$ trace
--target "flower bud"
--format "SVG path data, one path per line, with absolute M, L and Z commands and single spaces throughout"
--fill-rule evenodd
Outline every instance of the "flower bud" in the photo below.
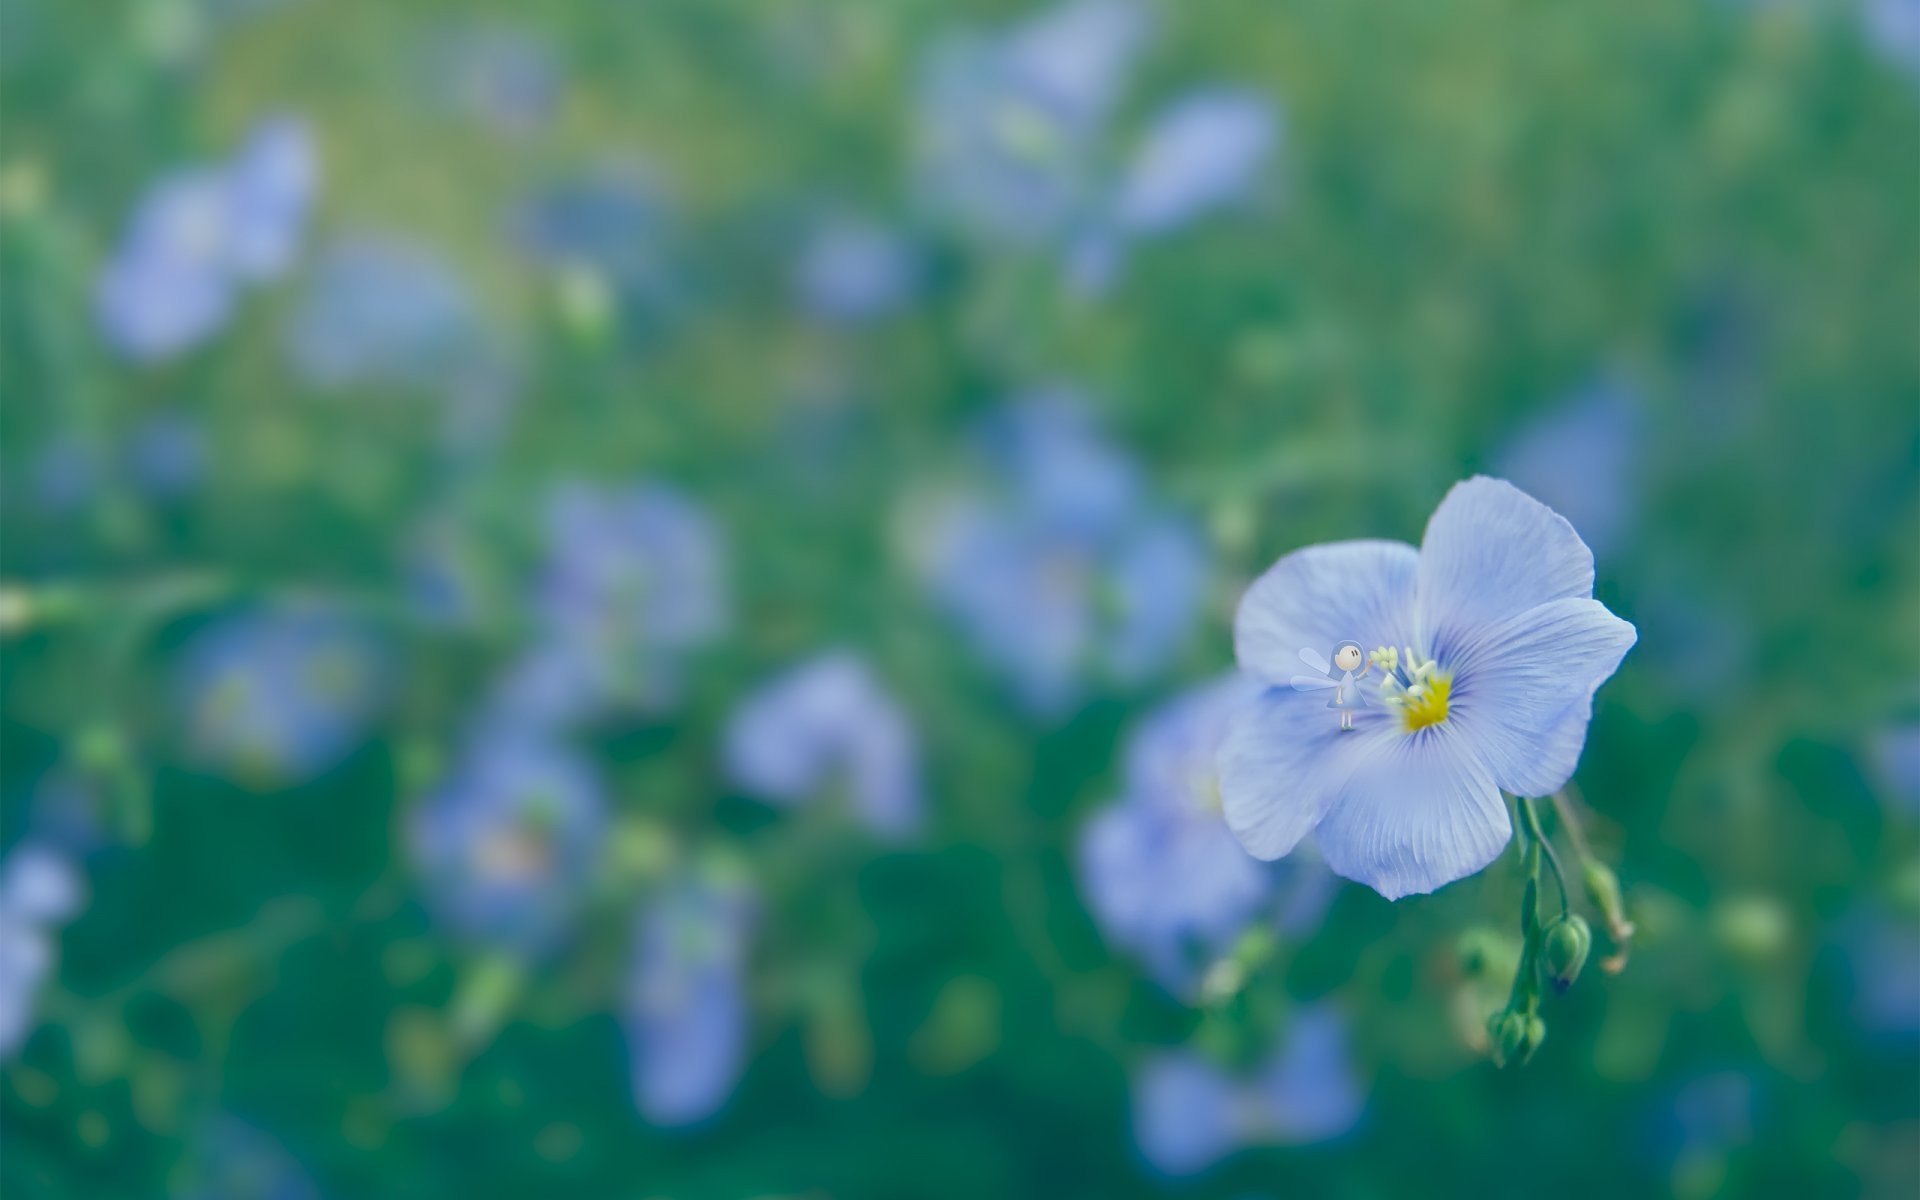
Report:
M 1536 1014 L 1530 1014 L 1525 1019 L 1525 1040 L 1524 1051 L 1520 1060 L 1523 1065 L 1531 1060 L 1535 1053 L 1544 1042 L 1546 1037 L 1546 1026 L 1543 1019 Z
M 1591 949 L 1592 939 L 1590 927 L 1584 918 L 1577 914 L 1562 914 L 1547 925 L 1543 937 L 1542 958 L 1548 977 L 1557 991 L 1565 992 L 1578 977 Z
M 1531 1052 L 1528 1046 L 1529 1019 L 1525 1014 L 1505 1008 L 1489 1017 L 1488 1028 L 1490 1052 L 1496 1066 L 1504 1067 L 1513 1062 L 1523 1062 Z
M 1626 920 L 1620 886 L 1616 875 L 1602 863 L 1590 860 L 1584 865 L 1583 880 L 1587 896 L 1606 920 L 1610 934 L 1616 941 L 1624 942 L 1633 934 L 1633 925 Z

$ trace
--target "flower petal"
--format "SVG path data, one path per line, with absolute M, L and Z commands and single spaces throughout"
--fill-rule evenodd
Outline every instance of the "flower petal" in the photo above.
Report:
M 1612 675 L 1638 635 L 1634 627 L 1592 599 L 1562 599 L 1546 603 L 1487 628 L 1460 649 L 1456 666 L 1450 723 L 1457 723 L 1500 788 L 1518 795 L 1546 796 L 1564 785 L 1574 770 L 1584 744 L 1594 692 Z
M 1316 843 L 1329 867 L 1342 876 L 1366 884 L 1390 900 L 1425 893 L 1481 870 L 1500 854 L 1512 833 L 1505 805 L 1487 769 L 1459 730 L 1437 727 L 1406 735 L 1391 718 L 1383 718 L 1338 737 L 1365 761 L 1351 773 L 1316 831 Z
M 1283 685 L 1298 669 L 1300 649 L 1314 648 L 1328 654 L 1339 641 L 1353 639 L 1367 647 L 1403 644 L 1411 632 L 1411 607 L 1420 560 L 1417 550 L 1403 543 L 1380 540 L 1356 540 L 1305 547 L 1281 558 L 1250 587 L 1237 608 L 1235 636 L 1239 665 L 1273 685 Z
M 1338 712 L 1327 707 L 1324 693 L 1307 694 L 1274 688 L 1238 711 L 1231 720 L 1216 759 L 1222 803 L 1228 826 L 1250 854 L 1267 861 L 1285 856 L 1321 821 L 1354 771 L 1362 765 L 1370 732 L 1387 721 L 1378 709 L 1356 713 L 1357 730 L 1340 731 Z
M 1418 578 L 1419 646 L 1443 661 L 1479 627 L 1562 597 L 1591 597 L 1594 577 L 1592 553 L 1569 523 L 1552 510 L 1503 480 L 1479 476 L 1453 486 L 1429 520 L 1420 552 Z

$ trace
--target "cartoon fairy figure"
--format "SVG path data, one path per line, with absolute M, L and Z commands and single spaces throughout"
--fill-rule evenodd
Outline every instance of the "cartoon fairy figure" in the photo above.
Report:
M 1372 663 L 1357 641 L 1344 640 L 1335 647 L 1331 664 L 1313 648 L 1302 648 L 1298 655 L 1304 663 L 1320 673 L 1316 675 L 1295 675 L 1290 681 L 1292 688 L 1301 692 L 1332 689 L 1334 694 L 1327 707 L 1340 710 L 1340 730 L 1347 731 L 1353 730 L 1353 714 L 1355 710 L 1366 706 L 1363 687 L 1359 682 L 1371 668 Z

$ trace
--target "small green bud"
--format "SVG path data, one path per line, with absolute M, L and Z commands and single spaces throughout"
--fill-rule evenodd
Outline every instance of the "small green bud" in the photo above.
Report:
M 1529 1062 L 1546 1038 L 1546 1026 L 1544 1020 L 1536 1014 L 1530 1014 L 1525 1019 L 1525 1040 L 1524 1051 L 1520 1060 L 1523 1065 Z
M 1504 1008 L 1489 1018 L 1488 1029 L 1490 1052 L 1496 1066 L 1505 1068 L 1509 1063 L 1524 1062 L 1531 1052 L 1529 1048 L 1529 1018 L 1523 1013 Z
M 1591 949 L 1592 941 L 1591 929 L 1585 919 L 1577 914 L 1564 914 L 1550 921 L 1544 933 L 1543 960 L 1548 977 L 1557 991 L 1565 992 L 1578 977 Z
M 1583 880 L 1587 896 L 1606 920 L 1616 940 L 1624 940 L 1632 935 L 1632 926 L 1625 918 L 1620 884 L 1614 872 L 1602 863 L 1590 860 L 1584 865 Z

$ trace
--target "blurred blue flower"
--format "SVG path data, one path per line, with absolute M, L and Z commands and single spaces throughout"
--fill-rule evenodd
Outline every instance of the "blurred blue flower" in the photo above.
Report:
M 187 493 L 197 485 L 205 472 L 209 456 L 204 432 L 197 423 L 180 414 L 157 414 L 144 419 L 132 432 L 125 447 L 128 476 L 143 494 L 154 499 L 171 499 Z
M 208 338 L 229 320 L 240 286 L 279 277 L 291 266 L 307 221 L 317 181 L 317 162 L 311 136 L 302 122 L 281 117 L 260 124 L 231 163 L 177 172 L 159 181 L 141 201 L 120 246 L 97 280 L 96 305 L 103 330 L 117 351 L 139 362 L 172 358 Z
M 1828 939 L 1830 959 L 1838 964 L 1843 1000 L 1856 1031 L 1873 1041 L 1910 1044 L 1920 1037 L 1920 915 L 1876 899 L 1857 904 L 1833 924 Z
M 175 1200 L 318 1200 L 323 1193 L 296 1160 L 284 1148 L 256 1128 L 231 1115 L 218 1112 L 193 1132 L 187 1152 L 178 1168 L 168 1195 Z
M 1639 457 L 1645 424 L 1637 395 L 1616 381 L 1602 380 L 1585 387 L 1521 431 L 1495 458 L 1496 472 L 1567 519 L 1603 562 L 1626 541 L 1637 518 Z
M 1285 928 L 1297 933 L 1317 922 L 1331 896 L 1332 877 L 1317 863 L 1303 859 L 1280 871 L 1249 856 L 1230 833 L 1221 812 L 1214 754 L 1233 714 L 1261 692 L 1260 684 L 1236 673 L 1190 691 L 1149 715 L 1129 742 L 1124 794 L 1086 826 L 1080 846 L 1081 877 L 1092 911 L 1112 941 L 1144 959 L 1155 978 L 1174 992 L 1189 993 L 1204 968 L 1229 950 L 1243 931 L 1280 911 Z
M 555 741 L 527 730 L 483 726 L 450 777 L 415 814 L 410 829 L 410 846 L 434 912 L 462 938 L 528 956 L 539 955 L 564 935 L 582 900 L 597 853 L 605 842 L 606 805 L 600 780 L 588 762 Z
M 1886 790 L 1886 798 L 1912 817 L 1920 816 L 1920 721 L 1887 726 L 1874 732 L 1870 737 L 1869 751 L 1873 766 Z
M 546 644 L 561 655 L 598 698 L 657 710 L 678 700 L 683 662 L 689 654 L 719 638 L 728 625 L 730 604 L 721 538 L 704 512 L 675 490 L 654 484 L 617 488 L 573 484 L 554 494 L 548 508 L 549 555 L 535 598 Z
M 458 30 L 447 34 L 431 56 L 428 69 L 444 102 L 460 113 L 476 119 L 506 135 L 530 134 L 549 122 L 559 102 L 563 84 L 562 71 L 550 47 L 522 29 L 493 25 Z
M 522 726 L 533 730 L 559 731 L 591 720 L 611 698 L 606 693 L 610 686 L 600 666 L 586 659 L 569 646 L 548 642 L 532 646 L 517 657 L 492 684 L 480 715 L 480 723 L 505 727 Z
M 1135 1085 L 1135 1136 L 1143 1156 L 1154 1169 L 1170 1178 L 1199 1174 L 1241 1148 L 1266 1145 L 1298 1146 L 1325 1143 L 1347 1134 L 1358 1124 L 1366 1104 L 1366 1088 L 1350 1058 L 1347 1024 L 1337 1010 L 1316 1005 L 1293 1013 L 1278 1049 L 1249 1075 L 1235 1076 L 1188 1050 L 1175 1050 L 1148 1061 Z
M 668 194 L 656 171 L 640 162 L 621 161 L 604 164 L 578 176 L 541 187 L 525 199 L 512 213 L 509 237 L 520 252 L 578 293 L 605 294 L 628 333 L 650 334 L 678 308 L 685 290 Z
M 84 886 L 77 871 L 66 859 L 46 846 L 26 842 L 16 846 L 0 864 L 0 1060 L 11 1057 L 35 1026 L 35 999 L 54 967 L 57 955 L 57 928 L 79 912 L 84 902 Z
M 1179 1050 L 1159 1055 L 1146 1062 L 1134 1084 L 1134 1126 L 1136 1142 L 1146 1162 L 1163 1176 L 1184 1177 L 1200 1173 L 1240 1148 L 1242 1134 L 1240 1093 L 1235 1081 L 1217 1066 L 1191 1051 Z
M 1209 562 L 1197 531 L 1149 503 L 1137 466 L 1101 437 L 1077 398 L 1049 393 L 1010 407 L 987 421 L 980 440 L 992 485 L 967 489 L 926 503 L 909 523 L 910 554 L 922 579 L 976 652 L 1008 676 L 1025 705 L 1040 714 L 1057 714 L 1077 702 L 1089 677 L 1100 674 L 1126 685 L 1136 684 L 1165 668 L 1190 633 L 1204 595 Z
M 323 388 L 374 386 L 456 387 L 501 370 L 500 359 L 467 286 L 446 262 L 422 245 L 393 236 L 356 234 L 337 238 L 322 250 L 303 294 L 297 302 L 286 331 L 286 349 L 295 371 L 310 383 Z
M 1145 8 L 1129 0 L 1071 0 L 996 35 L 954 37 L 939 45 L 927 66 L 920 99 L 918 159 L 921 186 L 929 204 L 978 236 L 1028 245 L 1057 240 L 1088 215 L 1096 198 L 1095 177 L 1104 126 L 1149 29 Z
M 1247 91 L 1214 87 L 1175 100 L 1152 121 L 1132 159 L 1115 201 L 1115 222 L 1122 231 L 1135 235 L 1168 232 L 1243 198 L 1250 191 L 1275 148 L 1280 135 L 1280 118 L 1273 104 L 1263 96 Z
M 656 1126 L 675 1128 L 697 1124 L 717 1113 L 731 1095 L 745 1068 L 751 1022 L 745 976 L 758 902 L 745 880 L 726 872 L 695 868 L 676 879 L 640 915 L 623 1014 L 629 1038 L 634 1098 L 642 1117 Z
M 1280 1052 L 1272 1056 L 1252 1081 L 1258 1100 L 1258 1127 L 1266 1140 L 1285 1145 L 1316 1145 L 1342 1137 L 1355 1128 L 1364 1112 L 1368 1090 L 1352 1059 L 1348 1022 L 1338 1010 L 1324 1004 L 1297 1009 L 1289 1020 Z
M 913 246 L 904 235 L 877 223 L 841 217 L 812 228 L 802 248 L 794 273 L 794 288 L 803 309 L 826 322 L 852 325 L 871 321 L 898 309 L 911 298 L 919 283 L 920 266 Z
M 364 629 L 340 612 L 318 606 L 260 609 L 226 617 L 198 632 L 183 649 L 179 679 L 187 756 L 236 782 L 255 787 L 301 783 L 339 762 L 360 743 L 385 692 L 390 673 L 380 644 Z
M 1861 7 L 1862 24 L 1871 45 L 1889 61 L 1909 71 L 1920 72 L 1920 0 L 1862 0 Z
M 830 788 L 845 788 L 857 819 L 882 836 L 899 836 L 913 831 L 921 824 L 923 803 L 916 736 L 908 714 L 875 676 L 864 659 L 847 651 L 832 651 L 818 655 L 769 682 L 739 705 L 729 723 L 725 740 L 725 761 L 730 777 L 758 797 L 790 806 L 814 799 Z
M 456 508 L 435 508 L 424 513 L 405 532 L 396 549 L 406 593 L 415 614 L 434 627 L 469 631 L 484 628 L 496 615 L 496 606 L 501 602 L 498 566 L 491 554 L 488 539 Z
M 1228 823 L 1252 853 L 1266 859 L 1282 857 L 1313 830 L 1328 866 L 1392 899 L 1432 890 L 1485 868 L 1507 843 L 1511 829 L 1502 790 L 1527 797 L 1551 794 L 1570 778 L 1584 745 L 1594 695 L 1636 640 L 1636 630 L 1592 598 L 1593 555 L 1565 519 L 1504 481 L 1479 476 L 1455 486 L 1431 516 L 1421 550 L 1399 542 L 1363 540 L 1308 547 L 1285 556 L 1252 585 L 1238 607 L 1235 641 L 1240 665 L 1272 689 L 1236 717 L 1220 753 L 1221 784 Z M 1352 729 L 1341 730 L 1324 692 L 1290 690 L 1307 650 L 1323 655 L 1349 638 L 1366 647 L 1404 648 L 1373 703 L 1354 712 Z
M 1680 1085 L 1656 1111 L 1655 1139 L 1663 1160 L 1679 1166 L 1694 1158 L 1721 1155 L 1752 1142 L 1758 1108 L 1754 1079 L 1741 1070 L 1725 1070 L 1696 1077 Z
M 108 457 L 96 440 L 76 434 L 58 434 L 41 446 L 32 459 L 30 473 L 30 492 L 34 505 L 50 513 L 67 514 L 82 508 L 96 496 L 108 477 Z

